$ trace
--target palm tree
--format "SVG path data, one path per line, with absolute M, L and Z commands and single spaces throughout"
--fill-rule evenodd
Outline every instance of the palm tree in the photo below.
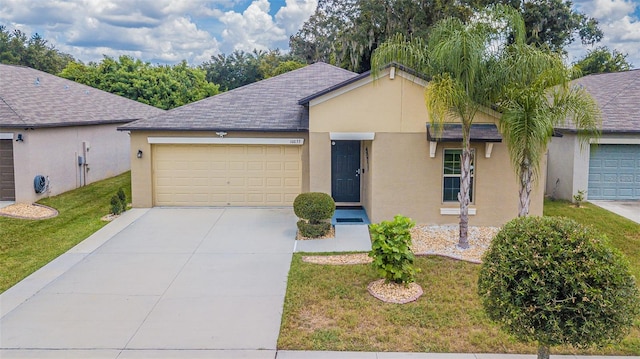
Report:
M 542 157 L 553 134 L 554 127 L 568 120 L 573 122 L 583 141 L 597 135 L 600 122 L 600 113 L 597 105 L 593 99 L 583 88 L 570 86 L 571 71 L 565 66 L 560 55 L 524 43 L 524 38 L 514 38 L 515 42 L 509 46 L 500 62 L 502 67 L 501 73 L 506 76 L 499 105 L 499 109 L 502 114 L 499 124 L 500 130 L 506 142 L 512 164 L 519 182 L 519 217 L 528 216 L 530 204 L 530 195 L 534 183 L 538 176 Z
M 494 70 L 497 63 L 493 43 L 496 37 L 496 31 L 485 22 L 476 20 L 466 24 L 455 18 L 449 18 L 436 23 L 430 32 L 428 42 L 418 39 L 406 39 L 401 35 L 396 35 L 380 46 L 374 53 L 372 59 L 372 75 L 376 78 L 381 68 L 393 62 L 398 62 L 426 75 L 431 78 L 425 90 L 425 99 L 432 125 L 437 131 L 441 130 L 445 122 L 460 121 L 462 125 L 461 182 L 458 197 L 460 205 L 459 239 L 458 247 L 468 249 L 468 209 L 470 201 L 470 170 L 471 164 L 470 131 L 472 123 L 478 111 L 483 107 L 488 107 L 494 103 L 499 89 L 500 74 Z M 503 15 L 498 10 L 493 15 Z

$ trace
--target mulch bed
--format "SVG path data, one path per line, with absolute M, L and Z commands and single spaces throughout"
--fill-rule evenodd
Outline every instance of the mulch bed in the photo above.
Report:
M 44 219 L 52 218 L 58 215 L 58 211 L 50 207 L 49 207 L 35 203 L 33 204 L 17 203 L 6 207 L 0 208 L 0 216 L 21 219 L 41 220 Z

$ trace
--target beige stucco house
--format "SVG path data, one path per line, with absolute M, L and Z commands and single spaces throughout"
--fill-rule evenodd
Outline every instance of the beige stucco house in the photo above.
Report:
M 0 201 L 11 201 L 27 203 L 34 202 L 45 196 L 55 195 L 129 170 L 129 135 L 116 130 L 117 126 L 165 111 L 27 67 L 0 64 Z
M 436 134 L 428 125 L 429 119 L 424 102 L 425 80 L 396 65 L 390 66 L 375 79 L 368 73 L 360 75 L 323 63 L 313 65 L 227 92 L 159 115 L 120 126 L 119 130 L 131 132 L 133 205 L 137 207 L 168 206 L 290 206 L 298 193 L 308 191 L 318 191 L 331 194 L 338 205 L 362 206 L 373 222 L 390 219 L 398 213 L 408 216 L 419 223 L 434 224 L 457 223 L 461 132 L 459 125 L 452 123 Z M 517 216 L 518 198 L 517 182 L 509 161 L 508 153 L 495 124 L 497 114 L 487 111 L 477 117 L 470 137 L 475 152 L 470 222 L 475 225 L 500 225 Z M 543 196 L 541 187 L 533 193 L 532 214 L 541 215 Z

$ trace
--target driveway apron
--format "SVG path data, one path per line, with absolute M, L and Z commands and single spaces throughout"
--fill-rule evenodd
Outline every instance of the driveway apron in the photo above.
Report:
M 287 278 L 295 235 L 295 217 L 291 209 L 213 208 L 154 208 L 112 237 L 92 253 L 0 319 L 0 349 L 167 349 L 190 350 L 215 349 L 275 349 L 279 331 Z

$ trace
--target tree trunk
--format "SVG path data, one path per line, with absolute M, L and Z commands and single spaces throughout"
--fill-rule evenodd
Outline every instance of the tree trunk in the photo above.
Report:
M 530 195 L 532 188 L 532 181 L 533 172 L 530 166 L 529 167 L 526 163 L 522 165 L 520 177 L 519 202 L 519 210 L 518 217 L 523 217 L 529 215 L 530 201 Z
M 471 153 L 468 132 L 467 136 L 463 136 L 463 147 L 461 161 L 461 176 L 460 191 L 458 195 L 458 199 L 460 204 L 460 209 L 459 238 L 458 247 L 465 249 L 469 248 L 468 237 L 468 211 L 470 200 L 470 190 L 471 180 L 470 176 L 471 166 Z
M 550 357 L 550 350 L 549 346 L 544 346 L 546 345 L 539 344 L 538 349 L 537 358 L 540 359 L 549 359 Z

